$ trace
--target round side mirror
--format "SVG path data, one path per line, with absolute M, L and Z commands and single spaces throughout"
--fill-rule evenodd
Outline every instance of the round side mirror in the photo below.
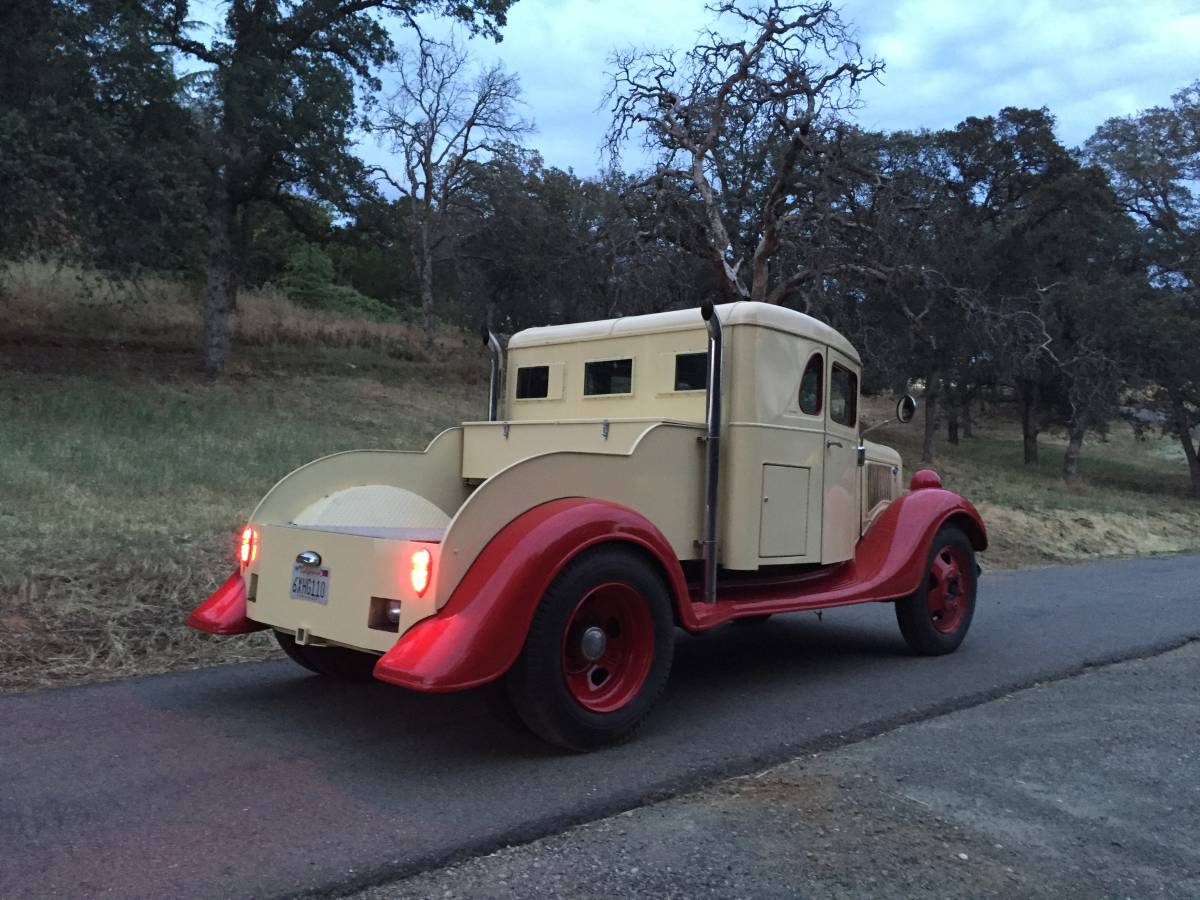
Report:
M 896 413 L 896 418 L 899 422 L 907 424 L 913 420 L 917 410 L 917 402 L 911 394 L 906 394 L 897 402 Z

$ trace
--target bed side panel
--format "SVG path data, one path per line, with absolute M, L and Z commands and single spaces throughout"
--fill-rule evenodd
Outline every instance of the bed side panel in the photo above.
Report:
M 444 539 L 438 597 L 446 599 L 488 542 L 505 526 L 526 511 L 549 501 L 570 497 L 594 498 L 620 504 L 640 513 L 662 533 L 679 559 L 699 559 L 698 541 L 702 530 L 704 451 L 702 425 L 652 424 L 628 454 L 558 452 L 526 459 L 498 473 L 475 491 L 453 520 Z

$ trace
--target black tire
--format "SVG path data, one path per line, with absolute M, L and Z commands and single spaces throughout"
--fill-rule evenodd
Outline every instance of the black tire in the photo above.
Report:
M 634 549 L 603 545 L 576 558 L 556 577 L 538 604 L 519 658 L 506 675 L 506 688 L 515 710 L 527 727 L 545 741 L 573 751 L 584 752 L 624 742 L 634 735 L 661 694 L 669 676 L 674 650 L 674 620 L 670 593 L 656 569 Z M 570 677 L 577 687 L 582 676 L 567 674 L 567 648 L 570 629 L 580 629 L 586 599 L 614 590 L 633 615 L 625 619 L 631 634 L 610 631 L 606 646 L 630 648 L 624 659 L 641 661 L 616 664 L 611 674 L 617 687 L 628 677 L 629 693 L 617 691 L 618 708 L 598 712 L 584 705 L 567 682 Z M 638 678 L 621 672 L 645 671 L 645 679 L 633 688 Z M 605 672 L 602 656 L 592 672 Z
M 977 572 L 974 549 L 967 535 L 957 526 L 945 525 L 936 533 L 926 560 L 925 577 L 917 591 L 895 603 L 897 620 L 902 634 L 910 649 L 921 655 L 943 655 L 955 651 L 965 638 L 975 612 L 977 589 Z M 936 611 L 939 596 L 947 599 L 942 610 L 952 610 L 953 621 L 946 621 L 950 613 Z M 947 577 L 939 579 L 939 571 L 951 573 Z M 931 606 L 931 594 L 935 598 Z
M 280 647 L 291 659 L 310 671 L 328 677 L 346 681 L 364 682 L 373 680 L 373 669 L 379 657 L 373 654 L 341 647 L 298 645 L 291 634 L 276 630 L 274 634 Z

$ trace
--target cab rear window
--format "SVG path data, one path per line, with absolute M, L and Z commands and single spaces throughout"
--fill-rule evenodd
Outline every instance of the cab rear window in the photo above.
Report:
M 516 399 L 543 399 L 548 396 L 549 380 L 549 365 L 519 367 L 517 370 L 516 385 Z
M 624 394 L 632 394 L 632 380 L 633 360 L 629 358 L 595 361 L 585 363 L 584 396 Z

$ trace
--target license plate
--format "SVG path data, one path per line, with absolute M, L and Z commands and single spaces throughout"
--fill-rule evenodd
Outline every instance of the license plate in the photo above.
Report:
M 290 595 L 291 599 L 297 599 L 326 605 L 328 600 L 329 570 L 324 567 L 310 567 L 297 563 L 293 567 Z

